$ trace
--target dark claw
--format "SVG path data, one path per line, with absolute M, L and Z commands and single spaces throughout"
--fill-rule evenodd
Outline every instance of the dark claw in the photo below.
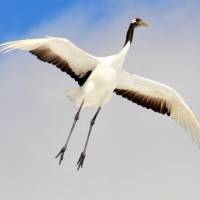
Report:
M 57 154 L 55 158 L 56 160 L 59 156 L 60 157 L 59 164 L 60 165 L 63 160 L 65 151 L 66 151 L 66 147 L 65 146 L 63 147 L 62 148 L 58 154 Z
M 83 167 L 83 163 L 86 155 L 84 151 L 83 151 L 80 156 L 79 160 L 78 160 L 77 165 L 77 167 L 78 165 L 77 170 L 79 170 L 81 166 L 81 169 Z

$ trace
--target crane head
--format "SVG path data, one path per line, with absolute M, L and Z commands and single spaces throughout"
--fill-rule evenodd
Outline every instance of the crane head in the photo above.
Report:
M 144 22 L 142 19 L 138 18 L 134 18 L 131 23 L 132 24 L 136 27 L 143 26 L 149 26 L 148 23 Z

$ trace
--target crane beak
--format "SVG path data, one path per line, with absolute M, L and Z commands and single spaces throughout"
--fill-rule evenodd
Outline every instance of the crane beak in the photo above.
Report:
M 140 26 L 149 26 L 149 24 L 143 21 L 141 21 L 140 24 Z

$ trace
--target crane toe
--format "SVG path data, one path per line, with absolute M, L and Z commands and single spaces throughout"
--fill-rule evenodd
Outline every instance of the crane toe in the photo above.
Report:
M 77 170 L 78 170 L 83 167 L 83 163 L 86 155 L 84 150 L 81 154 L 77 163 Z
M 59 162 L 59 166 L 63 160 L 65 151 L 66 151 L 66 147 L 64 145 L 56 156 L 55 158 L 58 159 L 56 158 L 60 157 Z

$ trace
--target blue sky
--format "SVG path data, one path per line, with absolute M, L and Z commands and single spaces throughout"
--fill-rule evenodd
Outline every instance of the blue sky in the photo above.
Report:
M 187 1 L 173 1 L 169 0 L 167 1 L 155 0 L 151 1 L 145 0 L 140 1 L 136 0 L 133 1 L 129 0 L 121 1 L 108 0 L 110 1 L 102 0 L 98 1 L 92 0 L 83 1 L 79 0 L 75 1 L 71 0 L 55 0 L 57 1 L 49 0 L 36 0 L 32 1 L 22 0 L 9 0 L 1 2 L 0 23 L 0 40 L 5 40 L 11 38 L 10 36 L 15 35 L 20 35 L 27 32 L 32 27 L 36 26 L 43 22 L 47 22 L 52 20 L 58 16 L 62 13 L 66 12 L 70 12 L 74 7 L 81 7 L 83 12 L 89 8 L 92 8 L 93 15 L 91 17 L 91 22 L 95 22 L 102 19 L 109 17 L 110 13 L 115 12 L 122 12 L 123 8 L 126 8 L 127 3 L 133 7 L 144 7 L 148 9 L 155 9 L 165 12 L 168 10 L 181 6 L 187 3 Z M 187 5 L 192 4 L 197 1 L 193 0 Z
M 0 37 L 2 38 L 6 37 L 7 34 L 12 34 L 13 32 L 18 33 L 24 32 L 33 26 L 39 23 L 44 20 L 52 19 L 55 16 L 59 14 L 62 10 L 66 8 L 70 9 L 71 6 L 73 1 L 59 0 L 55 1 L 43 0 L 41 1 L 37 0 L 33 1 L 21 0 L 13 0 L 11 1 L 5 1 L 1 2 L 1 9 L 2 7 L 0 14 L 0 22 L 1 26 L 0 28 L 1 32 L 1 36 Z
M 32 1 L 22 0 L 10 0 L 1 2 L 1 7 L 0 18 L 0 39 L 6 39 L 9 35 L 18 34 L 22 34 L 28 30 L 32 27 L 37 25 L 45 21 L 50 21 L 58 16 L 64 12 L 70 12 L 73 8 L 78 6 L 82 8 L 83 11 L 91 6 L 95 7 L 95 16 L 93 16 L 93 20 L 103 17 L 106 13 L 106 6 L 104 1 L 86 1 L 58 0 L 55 1 L 51 0 L 36 0 Z

